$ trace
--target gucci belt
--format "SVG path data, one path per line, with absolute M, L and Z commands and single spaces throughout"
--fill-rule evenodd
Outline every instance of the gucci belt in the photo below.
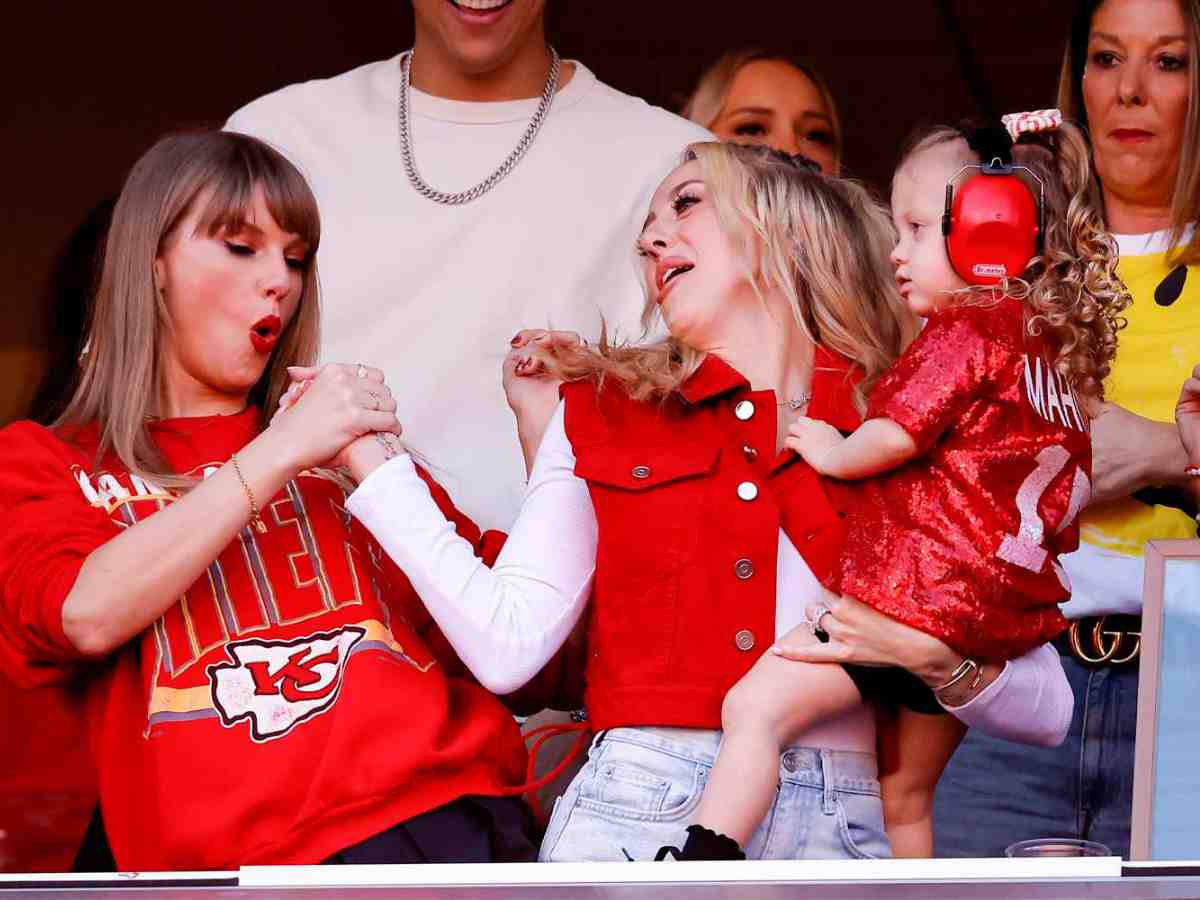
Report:
M 1067 631 L 1053 642 L 1059 650 L 1085 664 L 1095 666 L 1116 666 L 1135 663 L 1139 655 L 1141 635 L 1141 617 L 1128 615 L 1109 615 L 1096 617 L 1086 617 L 1072 621 Z

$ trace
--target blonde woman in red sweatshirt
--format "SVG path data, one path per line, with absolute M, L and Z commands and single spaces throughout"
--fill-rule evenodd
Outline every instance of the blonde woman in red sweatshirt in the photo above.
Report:
M 525 750 L 509 710 L 468 676 L 398 569 L 345 510 L 344 483 L 321 464 L 348 462 L 344 449 L 363 434 L 390 443 L 399 431 L 393 400 L 378 371 L 355 365 L 326 366 L 302 399 L 267 425 L 294 365 L 311 364 L 319 344 L 316 252 L 321 230 L 315 201 L 300 173 L 277 153 L 254 139 L 226 132 L 164 138 L 136 163 L 116 205 L 77 388 L 64 414 L 49 428 L 21 421 L 0 431 L 0 667 L 18 684 L 33 686 L 84 676 L 104 824 L 120 869 L 222 869 L 269 863 L 462 861 L 530 857 L 523 808 L 503 794 L 524 775 Z M 442 489 L 421 474 L 459 536 L 489 560 L 500 542 L 459 515 Z

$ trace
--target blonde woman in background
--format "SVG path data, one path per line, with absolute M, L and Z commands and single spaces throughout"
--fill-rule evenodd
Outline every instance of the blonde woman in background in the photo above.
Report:
M 764 144 L 791 155 L 802 154 L 816 162 L 824 174 L 839 174 L 841 169 L 842 133 L 836 105 L 828 87 L 813 66 L 792 56 L 755 49 L 740 49 L 725 53 L 703 74 L 681 112 L 683 116 L 708 129 L 721 140 L 742 143 Z

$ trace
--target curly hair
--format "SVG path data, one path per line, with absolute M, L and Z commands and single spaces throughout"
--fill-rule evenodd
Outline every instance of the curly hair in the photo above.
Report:
M 889 259 L 894 237 L 889 215 L 860 184 L 820 174 L 814 163 L 761 146 L 708 142 L 689 145 L 681 161 L 698 161 L 723 230 L 741 251 L 748 279 L 757 289 L 780 290 L 786 296 L 797 325 L 811 341 L 857 362 L 865 376 L 854 388 L 854 402 L 860 413 L 865 412 L 869 390 L 917 334 L 917 323 L 899 295 Z M 599 346 L 558 348 L 544 360 L 549 371 L 564 380 L 616 378 L 636 401 L 662 400 L 694 374 L 705 355 L 672 337 L 642 345 L 612 343 L 603 329 Z M 656 304 L 647 302 L 642 323 L 648 334 L 659 314 Z
M 965 302 L 990 300 L 1004 294 L 1022 300 L 1027 308 L 1026 327 L 1032 335 L 1047 329 L 1056 344 L 1055 368 L 1085 400 L 1103 400 L 1104 383 L 1116 353 L 1118 331 L 1127 324 L 1120 314 L 1132 300 L 1117 272 L 1118 250 L 1094 202 L 1088 144 L 1079 128 L 1065 122 L 1056 131 L 1022 135 L 1012 149 L 1013 164 L 1028 168 L 1044 185 L 1045 208 L 1041 251 L 1018 277 L 1007 278 L 995 287 L 972 286 L 961 290 Z M 928 149 L 954 142 L 961 146 L 962 162 L 979 164 L 979 158 L 969 146 L 963 128 L 939 126 L 911 138 L 901 158 L 897 173 Z

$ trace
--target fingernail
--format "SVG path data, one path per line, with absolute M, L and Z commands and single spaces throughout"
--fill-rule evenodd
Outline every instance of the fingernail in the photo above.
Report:
M 516 334 L 510 341 L 510 346 L 515 347 L 519 346 L 521 339 L 520 334 Z
M 768 652 L 774 655 L 779 656 L 784 655 L 781 647 L 772 645 L 769 649 Z

